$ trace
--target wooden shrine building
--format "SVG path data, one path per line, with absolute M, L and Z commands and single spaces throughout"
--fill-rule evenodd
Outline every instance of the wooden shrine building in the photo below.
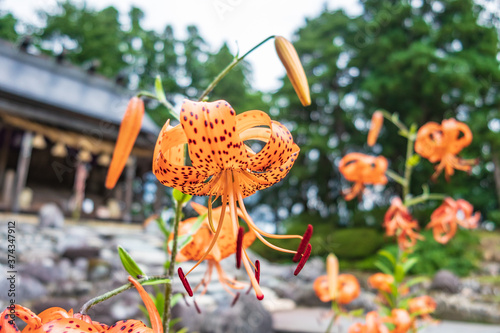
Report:
M 151 172 L 151 163 L 154 146 L 159 129 L 149 117 L 144 117 L 142 129 L 126 168 L 116 188 L 112 191 L 106 190 L 104 184 L 108 166 L 114 147 L 120 123 L 132 93 L 112 81 L 79 68 L 63 63 L 59 59 L 27 53 L 11 44 L 0 40 L 0 209 L 5 211 L 22 212 L 37 212 L 43 204 L 51 202 L 57 204 L 64 214 L 92 218 L 114 219 L 127 221 L 142 220 L 141 211 L 145 175 Z

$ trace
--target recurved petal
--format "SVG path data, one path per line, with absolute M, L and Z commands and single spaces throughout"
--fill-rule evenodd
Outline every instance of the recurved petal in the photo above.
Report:
M 443 132 L 444 138 L 445 144 L 446 142 L 448 152 L 452 154 L 457 154 L 465 147 L 469 145 L 472 141 L 472 133 L 469 127 L 464 123 L 458 121 L 453 118 L 443 120 L 441 125 Z
M 192 166 L 186 166 L 184 161 L 181 161 L 180 152 L 188 141 L 180 125 L 171 128 L 167 122 L 162 129 L 158 137 L 155 149 L 155 154 L 153 158 L 153 171 L 158 180 L 164 185 L 175 188 L 187 194 L 194 195 L 200 195 L 205 194 L 205 191 L 208 186 L 203 182 L 209 177 L 208 170 L 199 170 Z
M 22 306 L 16 304 L 14 307 L 14 314 L 28 324 L 25 329 L 25 330 L 29 328 L 34 329 L 41 327 L 42 323 L 40 318 L 34 313 L 29 309 Z M 19 331 L 11 315 L 11 308 L 7 307 L 0 315 L 0 327 L 2 328 L 1 333 L 18 333 Z
M 193 167 L 214 173 L 223 169 L 234 168 L 246 168 L 246 150 L 242 141 L 236 131 L 236 113 L 228 102 L 221 100 L 209 103 L 203 102 L 196 102 L 185 100 L 181 108 L 180 117 L 182 127 L 188 140 L 189 153 Z
M 139 293 L 142 300 L 148 312 L 150 320 L 152 327 L 152 332 L 157 333 L 163 333 L 163 327 L 160 316 L 156 307 L 153 301 L 142 285 L 137 281 L 133 278 L 129 276 L 128 280 L 132 283 Z M 139 332 L 147 332 L 145 331 L 136 331 Z
M 320 301 L 325 302 L 331 301 L 332 299 L 329 292 L 329 288 L 328 279 L 327 275 L 322 275 L 315 279 L 314 283 L 313 284 L 313 288 L 317 296 L 320 300 Z
M 286 162 L 294 152 L 298 152 L 298 146 L 294 144 L 292 135 L 287 128 L 278 122 L 272 120 L 271 125 L 271 130 L 270 135 L 266 144 L 258 153 L 249 158 L 248 168 L 255 172 L 260 172 L 281 166 L 286 163 Z M 250 136 L 249 140 L 254 139 Z
M 142 322 L 138 320 L 122 320 L 113 325 L 109 327 L 106 333 L 122 333 L 126 332 L 135 333 L 150 333 L 163 332 L 163 330 L 161 327 L 161 331 L 154 331 L 153 329 L 149 328 Z

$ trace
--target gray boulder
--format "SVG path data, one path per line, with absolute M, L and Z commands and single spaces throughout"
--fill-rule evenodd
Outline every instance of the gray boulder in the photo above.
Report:
M 42 206 L 40 210 L 38 215 L 39 219 L 39 227 L 44 228 L 63 228 L 64 224 L 64 217 L 62 212 L 60 208 L 56 204 L 52 203 L 47 203 Z
M 458 276 L 450 271 L 446 270 L 439 270 L 435 275 L 432 281 L 430 289 L 434 290 L 443 291 L 449 293 L 454 294 L 459 293 L 462 287 L 462 284 Z

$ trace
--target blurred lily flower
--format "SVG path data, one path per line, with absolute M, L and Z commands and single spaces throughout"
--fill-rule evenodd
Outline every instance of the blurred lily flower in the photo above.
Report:
M 303 106 L 309 106 L 311 103 L 310 93 L 306 75 L 294 46 L 288 40 L 281 36 L 275 36 L 275 45 L 276 51 L 280 59 L 286 70 L 289 79 Z
M 413 219 L 406 206 L 404 206 L 400 198 L 396 197 L 391 200 L 391 205 L 385 214 L 383 226 L 385 227 L 387 236 L 397 236 L 398 245 L 402 249 L 407 249 L 415 245 L 418 239 L 423 239 L 425 238 L 416 231 L 419 227 L 417 221 Z
M 84 332 L 113 333 L 121 333 L 125 332 L 134 333 L 163 333 L 163 328 L 161 324 L 161 319 L 155 305 L 140 283 L 129 276 L 129 281 L 136 287 L 145 305 L 150 317 L 152 328 L 148 328 L 145 324 L 138 320 L 122 320 L 110 326 L 93 321 L 89 316 L 78 313 L 73 313 L 73 310 L 67 311 L 61 308 L 53 307 L 41 312 L 38 316 L 28 309 L 19 305 L 15 305 L 12 307 L 7 307 L 0 317 L 0 332 L 5 333 L 14 333 L 19 331 L 12 317 L 14 315 L 26 322 L 27 325 L 22 332 L 45 333 L 80 333 Z
M 394 282 L 394 278 L 392 275 L 381 273 L 375 273 L 368 278 L 368 282 L 369 286 L 375 289 L 389 293 L 391 293 L 391 286 Z
M 248 283 L 244 283 L 228 277 L 220 265 L 221 260 L 237 253 L 238 249 L 237 244 L 241 244 L 241 249 L 246 249 L 252 244 L 256 237 L 252 231 L 244 233 L 242 227 L 235 233 L 228 211 L 224 217 L 222 229 L 218 239 L 208 255 L 205 258 L 208 265 L 207 271 L 198 285 L 194 287 L 193 292 L 203 286 L 202 295 L 206 293 L 214 268 L 218 274 L 219 280 L 224 289 L 230 294 L 237 297 L 231 290 L 240 290 L 248 287 Z M 182 262 L 189 260 L 198 261 L 204 255 L 214 236 L 213 232 L 209 225 L 208 217 L 206 217 L 199 228 L 193 236 L 192 234 L 192 240 L 179 251 L 176 258 L 177 261 Z M 180 222 L 179 229 L 179 236 L 188 235 L 194 224 L 197 222 L 198 218 L 194 217 Z M 208 212 L 208 208 L 191 201 L 191 205 L 196 212 L 201 215 L 206 215 Z M 220 218 L 222 207 L 219 207 L 212 210 L 214 220 L 216 221 Z M 238 209 L 238 217 L 245 218 L 240 209 Z M 172 233 L 169 241 L 174 238 Z M 261 274 L 257 269 L 255 274 Z M 260 266 L 257 260 L 256 266 Z
M 472 159 L 466 160 L 456 156 L 461 150 L 469 145 L 472 141 L 472 133 L 470 129 L 466 124 L 451 118 L 442 121 L 441 125 L 434 122 L 429 122 L 424 125 L 418 130 L 415 145 L 415 152 L 433 163 L 439 162 L 431 179 L 435 180 L 444 169 L 446 181 L 453 175 L 455 169 L 470 172 L 473 165 L 477 164 L 477 159 Z
M 153 172 L 162 184 L 179 190 L 186 194 L 209 196 L 208 213 L 210 227 L 214 226 L 212 215 L 212 202 L 220 196 L 222 203 L 221 213 L 212 239 L 205 252 L 194 266 L 185 274 L 179 269 L 180 279 L 187 283 L 186 276 L 206 258 L 216 244 L 223 227 L 227 207 L 234 231 L 239 230 L 237 204 L 250 230 L 265 244 L 273 249 L 294 255 L 294 261 L 299 262 L 294 273 L 298 274 L 311 254 L 310 238 L 312 234 L 312 225 L 308 226 L 304 235 L 276 235 L 264 231 L 257 226 L 247 212 L 243 200 L 257 191 L 269 187 L 283 179 L 292 167 L 299 153 L 299 147 L 295 144 L 289 131 L 281 123 L 271 120 L 267 114 L 261 111 L 248 111 L 238 115 L 228 102 L 221 100 L 213 102 L 196 102 L 185 100 L 181 108 L 179 125 L 172 127 L 167 122 L 159 134 L 153 158 Z M 258 299 L 262 299 L 263 295 L 256 279 L 246 252 L 243 248 L 241 260 L 249 276 Z M 286 239 L 294 238 L 302 239 L 296 251 L 277 247 L 263 238 Z M 244 143 L 248 140 L 255 140 L 264 144 L 263 148 L 258 152 L 253 151 L 251 147 Z M 187 166 L 183 154 L 185 145 L 187 145 L 191 164 Z
M 313 287 L 318 298 L 323 302 L 335 301 L 339 304 L 348 304 L 359 296 L 360 292 L 360 286 L 358 280 L 352 274 L 338 274 L 338 261 L 335 255 L 331 254 L 327 256 L 327 275 L 318 276 L 314 282 Z
M 408 303 L 410 314 L 421 316 L 426 319 L 431 319 L 430 314 L 436 310 L 437 305 L 434 299 L 429 296 L 425 295 L 410 299 Z
M 349 153 L 342 158 L 339 165 L 339 170 L 348 181 L 355 182 L 352 188 L 343 192 L 345 200 L 351 200 L 357 196 L 361 196 L 365 186 L 369 184 L 371 185 L 380 184 L 385 185 L 387 182 L 387 178 L 385 175 L 388 165 L 387 159 L 382 156 L 378 156 L 376 157 L 367 155 L 360 153 Z
M 383 113 L 380 111 L 375 111 L 372 116 L 370 129 L 368 134 L 367 143 L 370 147 L 374 146 L 376 142 L 382 127 L 384 118 Z
M 348 333 L 391 333 L 387 327 L 384 323 L 382 319 L 376 311 L 371 311 L 366 314 L 366 323 L 364 324 L 360 323 L 356 323 L 350 326 Z
M 403 309 L 393 309 L 391 312 L 391 316 L 386 321 L 391 323 L 396 327 L 389 332 L 391 333 L 407 333 L 414 325 L 414 321 L 411 317 L 407 310 Z
M 449 197 L 446 197 L 443 202 L 431 215 L 431 220 L 426 228 L 432 228 L 434 237 L 437 242 L 444 244 L 448 242 L 455 235 L 457 228 L 457 224 L 468 229 L 472 229 L 477 227 L 481 216 L 479 212 L 476 212 L 473 216 L 473 206 L 465 200 L 461 199 L 456 200 L 456 201 Z

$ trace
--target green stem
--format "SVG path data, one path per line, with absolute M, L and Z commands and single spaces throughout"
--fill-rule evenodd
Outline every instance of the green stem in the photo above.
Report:
M 145 97 L 156 100 L 159 102 L 164 106 L 165 106 L 171 117 L 175 118 L 176 120 L 180 119 L 178 114 L 175 112 L 174 107 L 168 100 L 164 99 L 159 99 L 156 95 L 151 93 L 147 91 L 140 91 L 137 95 L 137 97 Z
M 268 37 L 255 46 L 247 52 L 244 55 L 240 57 L 236 56 L 228 66 L 221 71 L 209 85 L 203 92 L 199 98 L 198 101 L 202 101 L 215 87 L 222 79 L 224 77 L 238 64 L 248 55 L 263 44 L 269 40 L 275 38 L 274 34 L 273 36 Z
M 121 293 L 122 292 L 132 288 L 134 286 L 130 283 L 121 286 L 117 288 L 102 295 L 96 297 L 90 300 L 83 305 L 80 311 L 81 314 L 86 314 L 91 307 L 100 303 L 108 299 Z M 168 278 L 165 276 L 151 276 L 136 280 L 141 284 L 151 281 L 162 280 Z M 168 282 L 167 285 L 171 285 L 171 282 Z
M 329 323 L 325 332 L 326 333 L 330 333 L 331 330 L 336 320 L 336 316 L 337 318 L 336 312 L 338 312 L 338 306 L 336 302 L 334 301 L 332 301 L 331 309 L 333 314 L 331 319 Z
M 404 204 L 407 208 L 408 207 L 424 202 L 430 200 L 442 200 L 448 196 L 445 194 L 434 193 L 428 194 L 430 193 L 425 193 L 421 195 L 410 199 L 405 200 Z
M 173 241 L 172 252 L 170 260 L 170 264 L 168 269 L 167 276 L 172 279 L 174 273 L 175 263 L 175 259 L 177 255 L 177 249 L 178 233 L 179 225 L 182 213 L 182 203 L 176 201 L 176 209 L 175 213 L 174 222 Z M 172 284 L 165 284 L 165 289 L 164 300 L 165 298 L 163 317 L 164 332 L 167 333 L 169 332 L 169 326 L 171 318 L 171 308 L 172 288 Z
M 407 139 L 409 135 L 409 131 L 405 124 L 403 124 L 399 119 L 399 117 L 397 113 L 392 114 L 385 110 L 380 110 L 385 118 L 394 124 L 400 131 L 400 135 L 401 135 Z
M 402 186 L 406 186 L 406 180 L 394 171 L 389 169 L 386 171 L 386 175 L 398 183 Z
M 416 126 L 412 125 L 408 134 L 407 139 L 407 148 L 405 162 L 405 168 L 404 175 L 405 183 L 403 186 L 403 201 L 406 201 L 409 194 L 410 188 L 411 176 L 413 168 L 413 165 L 409 163 L 410 160 L 413 155 L 413 150 L 415 139 Z

